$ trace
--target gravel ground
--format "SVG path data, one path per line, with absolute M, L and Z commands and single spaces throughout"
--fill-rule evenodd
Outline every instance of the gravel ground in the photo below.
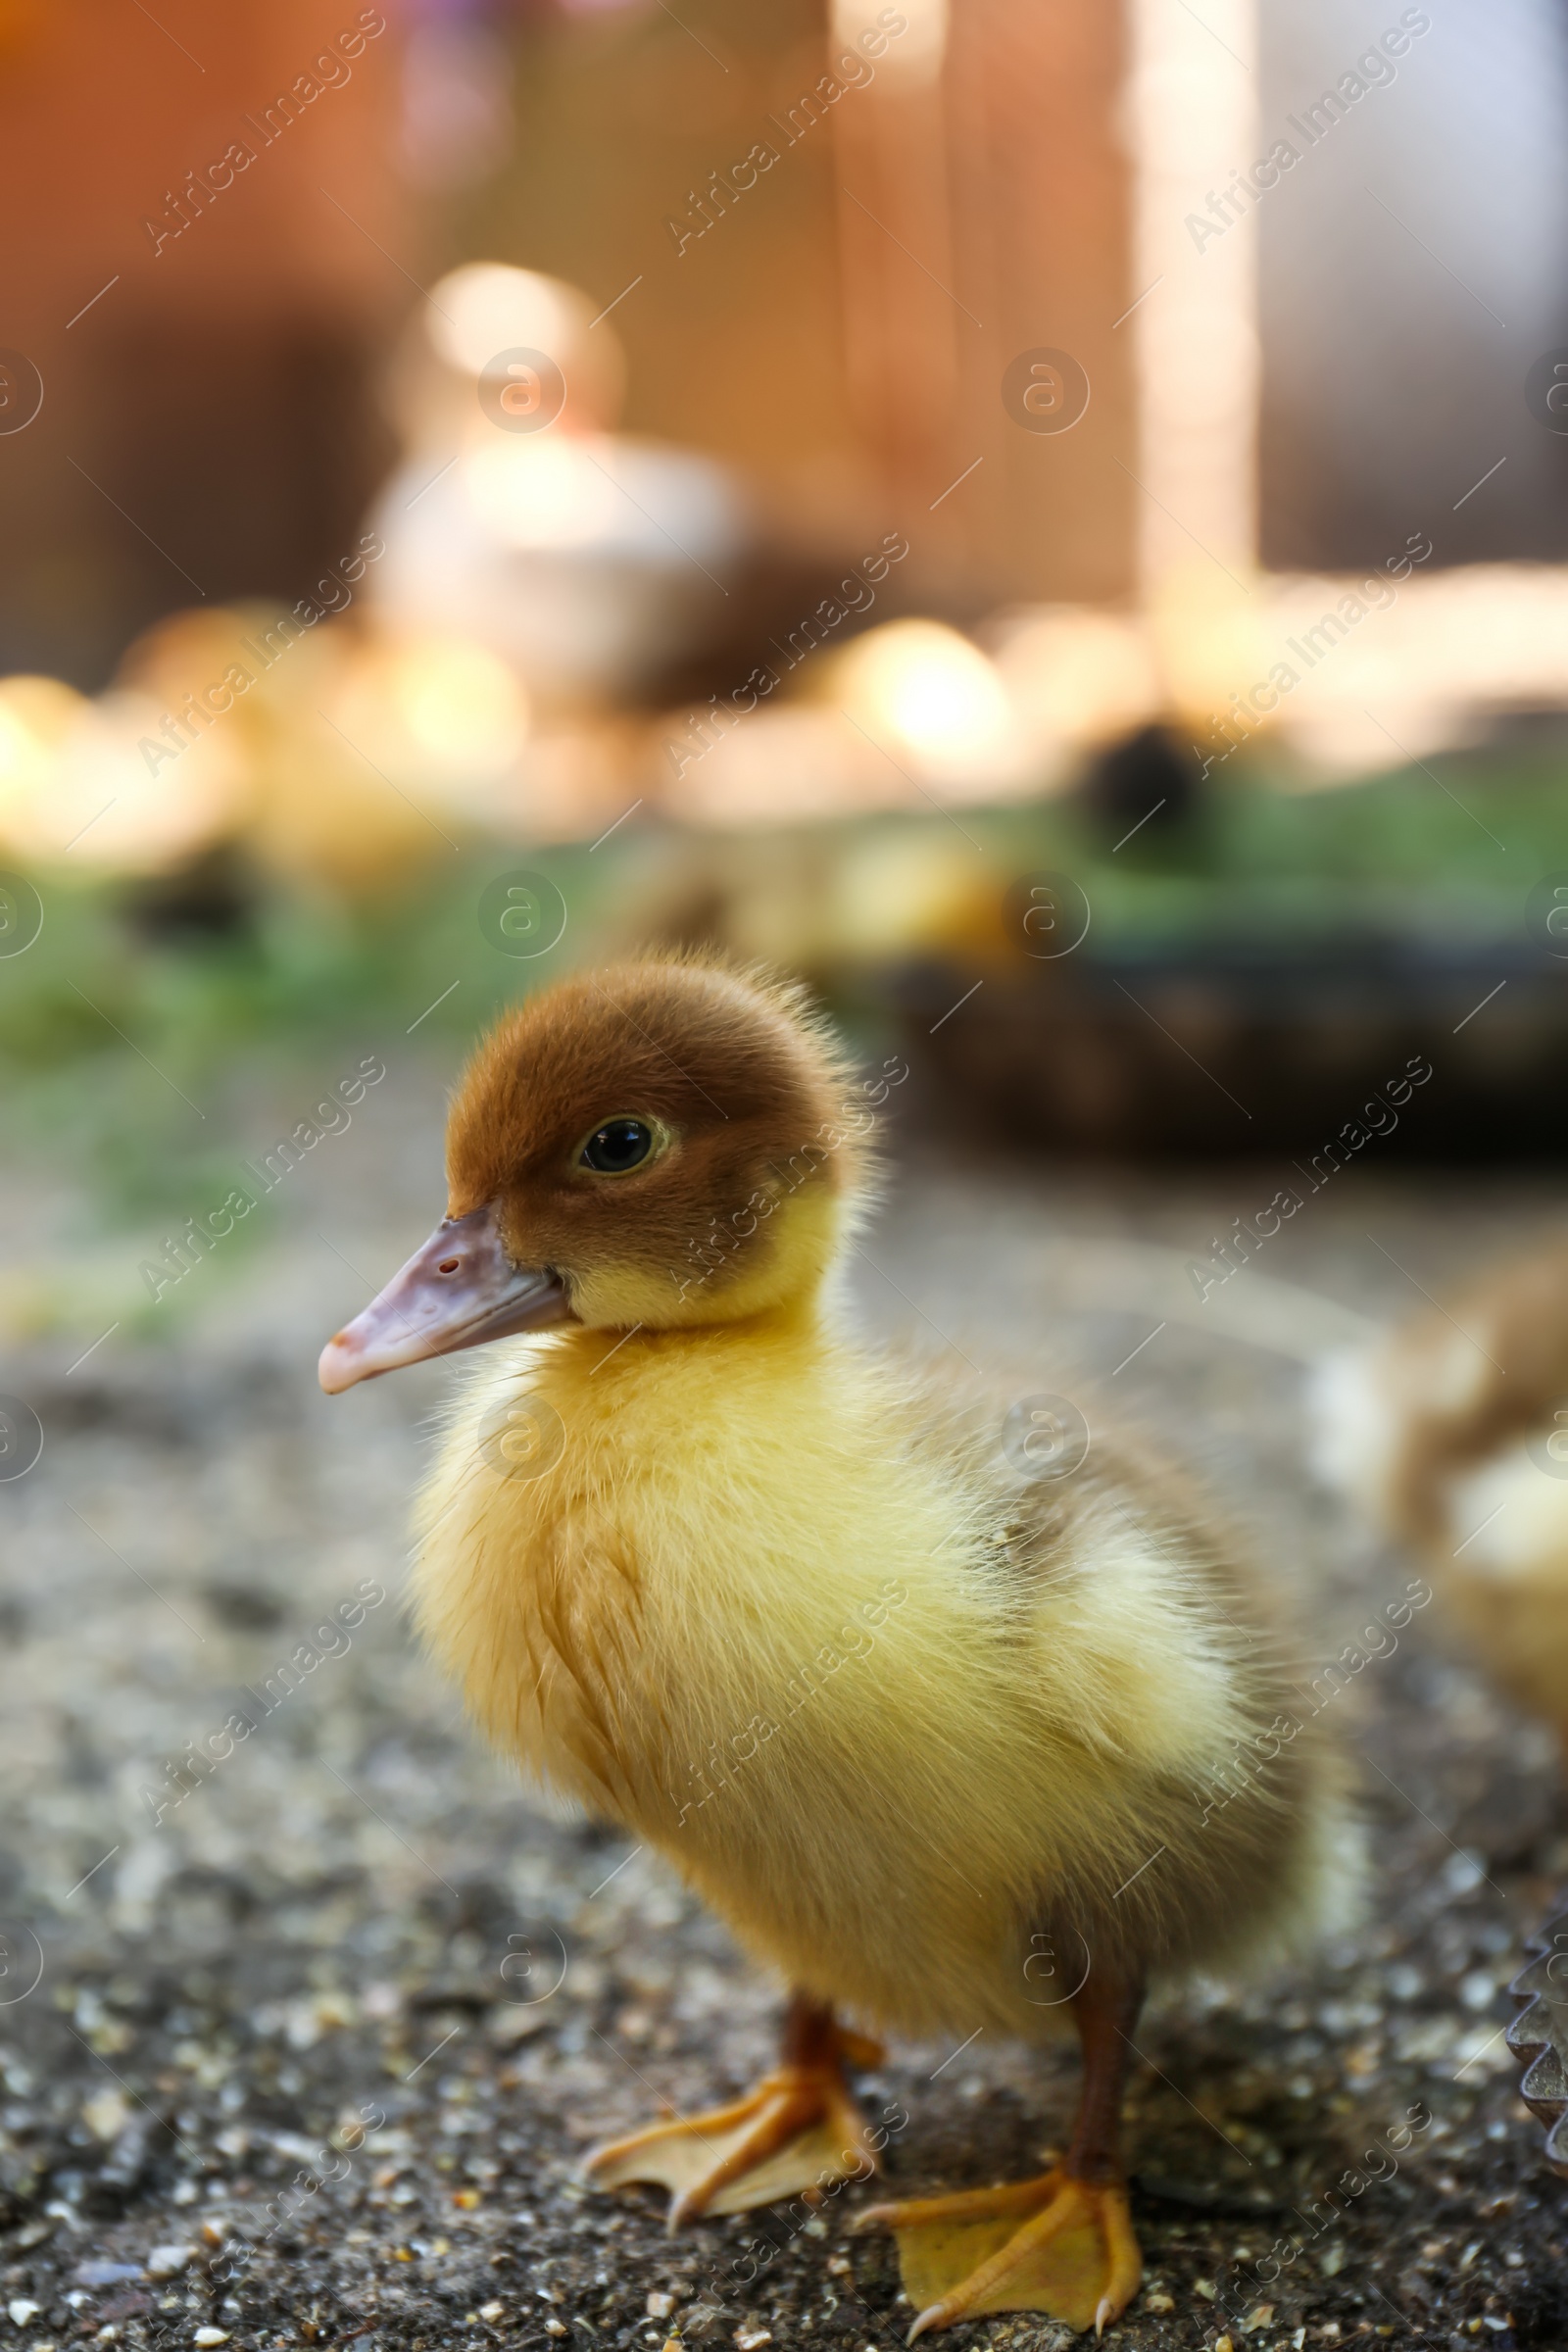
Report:
M 427 1229 L 437 1208 L 441 1070 L 401 1067 L 355 1126 L 302 1170 L 249 1252 L 200 1266 L 150 1338 L 43 1340 L 14 1349 L 7 1382 L 43 1419 L 44 1458 L 1 1494 L 7 1820 L 0 1861 L 0 2269 L 11 2342 L 404 2347 L 899 2344 L 908 2321 L 890 2242 L 846 2238 L 858 2188 L 804 2221 L 753 2216 L 666 2236 L 655 2194 L 585 2195 L 573 2172 L 590 2137 L 735 2093 L 771 2061 L 775 1997 L 659 1863 L 598 1826 L 545 1815 L 466 1731 L 457 1699 L 413 1648 L 398 1604 L 407 1501 L 444 1372 L 435 1366 L 327 1401 L 314 1387 L 318 1343 Z M 1128 2118 L 1146 2289 L 1115 2334 L 1128 2346 L 1398 2344 L 1562 2347 L 1568 2340 L 1562 2184 L 1546 2173 L 1501 2034 L 1525 1939 L 1568 1876 L 1568 1840 L 1552 1748 L 1443 1650 L 1434 1609 L 1335 1700 L 1362 1772 L 1377 1862 L 1370 1919 L 1353 1940 L 1243 2001 L 1194 1993 L 1146 2020 Z M 1238 1277 L 1222 1322 L 1173 1304 L 1170 1269 L 1273 1193 L 1277 1175 L 1049 1171 L 909 1151 L 856 1280 L 872 1322 L 1017 1351 L 1049 1333 L 1075 1395 L 1113 1394 L 1200 1465 L 1292 1585 L 1326 1661 L 1402 1592 L 1409 1566 L 1373 1549 L 1305 1480 L 1293 1284 L 1319 1295 L 1325 1326 L 1395 1311 L 1552 1213 L 1544 1185 L 1351 1174 L 1284 1231 L 1272 1266 Z M 886 2170 L 898 2191 L 979 2183 L 1035 2166 L 1069 2124 L 1075 2065 L 974 2043 L 895 2047 L 864 2095 L 897 2115 Z M 17 1254 L 35 1269 L 69 1261 L 86 1212 L 59 1188 L 17 1175 L 4 1201 Z M 1014 2316 L 954 2330 L 951 2343 L 1054 2347 L 1070 2339 L 1053 2322 Z M 242 1707 L 256 1728 L 212 1762 Z

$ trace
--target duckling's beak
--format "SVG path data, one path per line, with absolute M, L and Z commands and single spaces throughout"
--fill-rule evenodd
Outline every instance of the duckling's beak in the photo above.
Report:
M 387 1371 L 506 1337 L 574 1320 L 564 1282 L 553 1269 L 514 1266 L 503 1245 L 493 1203 L 461 1217 L 444 1221 L 365 1310 L 329 1342 L 319 1357 L 318 1376 L 322 1390 L 333 1395 Z

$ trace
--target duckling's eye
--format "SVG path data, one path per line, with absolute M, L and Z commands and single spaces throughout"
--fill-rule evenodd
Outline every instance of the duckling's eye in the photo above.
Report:
M 619 1117 L 608 1121 L 589 1137 L 578 1154 L 579 1164 L 596 1172 L 613 1175 L 628 1172 L 646 1160 L 654 1151 L 656 1138 L 649 1123 L 630 1117 Z

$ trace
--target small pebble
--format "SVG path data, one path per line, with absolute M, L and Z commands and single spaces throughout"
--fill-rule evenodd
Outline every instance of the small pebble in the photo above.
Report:
M 204 2326 L 195 2330 L 193 2340 L 196 2345 L 202 2347 L 211 2347 L 226 2343 L 230 2340 L 227 2332 L 210 2326 Z
M 24 2327 L 36 2317 L 42 2307 L 35 2302 L 24 2298 L 18 2298 L 8 2303 L 8 2313 L 13 2324 L 19 2327 Z
M 148 2277 L 160 2280 L 176 2276 L 187 2267 L 195 2257 L 198 2249 L 193 2243 L 167 2242 L 153 2246 L 146 2257 L 145 2266 Z

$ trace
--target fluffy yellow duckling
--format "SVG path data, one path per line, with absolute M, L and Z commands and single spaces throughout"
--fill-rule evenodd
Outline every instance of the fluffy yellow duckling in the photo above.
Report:
M 1314 1458 L 1320 1474 L 1357 1504 L 1383 1534 L 1418 1549 L 1450 1629 L 1501 1687 L 1526 1708 L 1555 1725 L 1568 1750 L 1568 1247 L 1559 1242 L 1497 1269 L 1365 1348 L 1331 1357 L 1320 1368 L 1313 1386 Z
M 496 1341 L 460 1396 L 423 1503 L 416 1593 L 423 1630 L 492 1738 L 536 1774 L 661 1852 L 791 1989 L 781 2064 L 747 2100 L 608 2145 L 588 2163 L 596 2182 L 658 2181 L 672 2189 L 672 2220 L 741 2210 L 872 2170 L 876 2160 L 844 2076 L 873 2053 L 839 2018 L 922 2035 L 1080 2036 L 1082 2102 L 1065 2159 L 1039 2180 L 871 2209 L 898 2235 L 916 2334 L 988 2312 L 1027 2307 L 1099 2328 L 1127 2307 L 1142 2273 L 1117 2152 L 1122 2087 L 1145 1988 L 1192 1971 L 1261 1960 L 1338 1907 L 1348 1845 L 1337 1764 L 1309 1724 L 1296 1734 L 1284 1665 L 1254 1583 L 1169 1472 L 1100 1442 L 1070 1484 L 1019 1474 L 998 1447 L 1016 1385 L 901 1363 L 856 1337 L 835 1281 L 866 1196 L 874 1096 L 793 990 L 708 960 L 678 957 L 575 976 L 506 1016 L 476 1053 L 450 1114 L 448 1217 L 373 1304 L 325 1348 L 319 1377 L 330 1393 L 411 1361 Z M 1215 1808 L 1213 1781 L 1244 1756 L 1245 1799 Z

